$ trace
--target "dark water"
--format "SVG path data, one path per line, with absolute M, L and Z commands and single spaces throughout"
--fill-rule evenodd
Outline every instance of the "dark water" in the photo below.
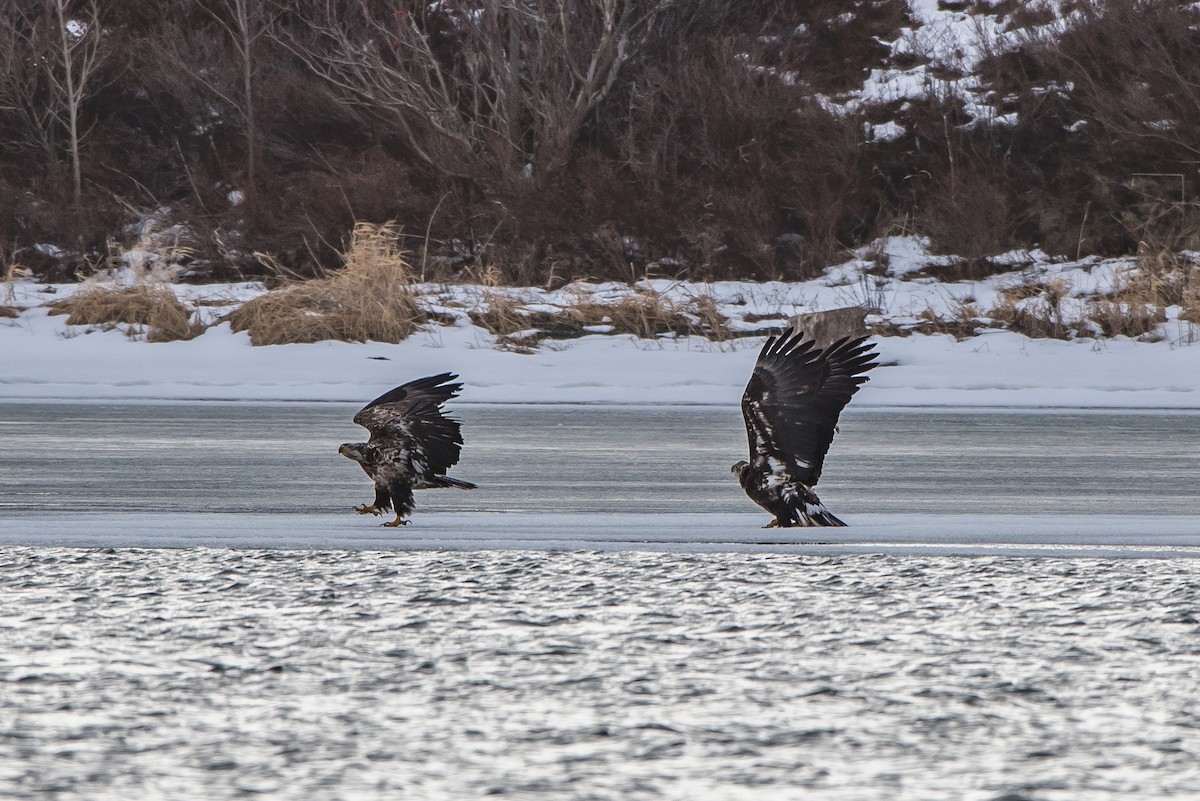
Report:
M 391 799 L 904 799 L 1155 799 L 1196 797 L 1200 776 L 1200 581 L 1192 560 L 1062 560 L 661 554 L 350 552 L 185 549 L 96 551 L 13 548 L 0 550 L 0 693 L 0 797 L 18 799 Z
M 161 404 L 4 404 L 0 407 L 0 513 L 87 511 L 269 512 L 288 513 L 327 512 L 370 500 L 370 484 L 355 464 L 337 454 L 338 443 L 363 440 L 365 432 L 349 422 L 357 407 L 346 405 Z M 820 497 L 838 514 L 1052 513 L 1121 514 L 1195 514 L 1200 505 L 1200 414 L 932 412 L 849 411 L 833 444 L 820 485 Z M 753 511 L 728 469 L 747 449 L 739 410 L 726 408 L 482 407 L 459 404 L 466 442 L 461 463 L 451 474 L 480 484 L 478 492 L 420 492 L 419 510 L 599 513 L 610 511 L 695 513 Z

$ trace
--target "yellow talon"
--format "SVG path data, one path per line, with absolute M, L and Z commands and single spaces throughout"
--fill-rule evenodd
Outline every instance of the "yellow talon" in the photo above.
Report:
M 383 527 L 395 527 L 407 525 L 409 521 L 404 520 L 397 514 L 396 520 L 382 524 Z
M 370 514 L 378 517 L 381 513 L 379 508 L 373 505 L 365 505 L 355 507 L 355 511 L 360 515 Z
M 776 518 L 764 526 L 764 528 L 771 528 L 780 527 L 780 521 Z

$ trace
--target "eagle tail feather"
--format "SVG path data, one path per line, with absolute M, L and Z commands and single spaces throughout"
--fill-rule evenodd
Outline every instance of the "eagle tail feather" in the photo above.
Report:
M 452 487 L 462 489 L 473 489 L 478 488 L 476 484 L 446 476 L 436 476 L 435 479 L 438 483 L 434 487 Z
M 803 503 L 801 507 L 794 509 L 797 517 L 799 526 L 808 527 L 847 527 L 845 523 L 830 512 L 820 501 L 816 500 L 815 504 Z
M 784 521 L 784 516 L 779 516 L 780 525 L 786 527 L 846 527 L 846 523 L 841 520 L 828 510 L 814 492 L 809 487 L 801 487 L 802 491 L 793 493 L 785 493 L 782 498 L 786 506 L 788 520 Z

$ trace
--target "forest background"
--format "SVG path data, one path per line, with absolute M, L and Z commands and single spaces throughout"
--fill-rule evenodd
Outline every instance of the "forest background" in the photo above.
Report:
M 149 221 L 172 232 L 186 281 L 317 276 L 338 263 L 356 223 L 395 221 L 421 276 L 531 285 L 654 274 L 688 279 L 810 279 L 848 250 L 896 232 L 928 236 L 933 252 L 957 254 L 961 278 L 987 273 L 991 254 L 1032 247 L 1069 258 L 1197 248 L 1196 166 L 1200 158 L 1200 10 L 1192 3 L 1082 0 L 1074 3 L 939 2 L 936 10 L 959 15 L 977 53 L 917 44 L 914 4 L 903 0 L 448 0 L 432 3 L 374 0 L 112 0 L 7 0 L 0 15 L 0 268 L 19 266 L 46 280 L 72 280 L 97 270 Z M 897 97 L 863 97 L 864 80 L 907 71 L 924 85 Z

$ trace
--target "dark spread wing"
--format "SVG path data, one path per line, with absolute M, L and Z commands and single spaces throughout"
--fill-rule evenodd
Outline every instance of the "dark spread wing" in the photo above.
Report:
M 875 366 L 873 345 L 867 344 L 865 338 L 840 340 L 821 350 L 811 341 L 804 341 L 803 331 L 771 338 L 764 344 L 742 399 L 742 408 L 748 435 L 751 463 L 757 468 L 780 474 L 786 472 L 794 480 L 811 487 L 819 480 L 824 459 L 833 438 L 840 413 L 861 385 L 868 380 L 865 373 Z
M 458 462 L 462 444 L 460 421 L 443 415 L 440 405 L 458 394 L 462 387 L 462 383 L 449 383 L 458 377 L 450 372 L 415 380 L 395 388 L 372 401 L 355 415 L 354 422 L 367 428 L 371 435 L 371 443 L 384 448 L 402 448 L 410 451 L 416 461 L 424 464 L 426 473 L 441 474 Z

